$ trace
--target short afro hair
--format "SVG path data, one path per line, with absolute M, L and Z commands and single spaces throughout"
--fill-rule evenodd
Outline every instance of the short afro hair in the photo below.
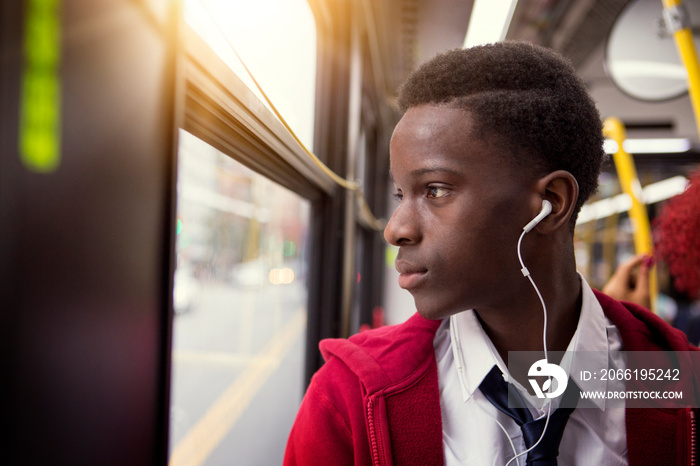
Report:
M 534 175 L 543 176 L 556 170 L 566 170 L 575 177 L 579 185 L 579 195 L 571 221 L 572 229 L 582 205 L 597 190 L 599 173 L 604 159 L 602 124 L 599 113 L 584 84 L 569 61 L 554 51 L 528 43 L 507 41 L 464 49 L 456 49 L 438 55 L 415 70 L 399 89 L 398 104 L 402 113 L 413 107 L 428 104 L 443 105 L 468 111 L 475 120 L 474 134 L 486 136 L 492 142 L 506 149 L 520 166 L 532 170 Z

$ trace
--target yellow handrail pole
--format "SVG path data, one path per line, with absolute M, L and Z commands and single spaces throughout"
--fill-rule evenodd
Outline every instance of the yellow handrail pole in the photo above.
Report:
M 682 0 L 662 0 L 664 8 L 664 16 L 667 26 L 673 33 L 675 42 L 682 61 L 687 71 L 689 84 L 689 95 L 694 112 L 699 135 L 700 133 L 700 65 L 697 54 L 690 25 L 690 19 L 686 9 L 683 6 Z
M 632 156 L 624 150 L 623 143 L 626 138 L 625 127 L 619 119 L 610 117 L 604 121 L 603 130 L 605 137 L 614 140 L 617 144 L 618 148 L 613 157 L 622 191 L 630 197 L 631 203 L 629 214 L 632 223 L 636 253 L 643 253 L 651 255 L 653 251 L 653 243 L 649 219 L 645 205 L 642 199 L 642 191 Z M 658 287 L 656 277 L 656 268 L 652 267 L 649 278 L 649 294 L 652 311 L 656 312 L 656 299 L 658 292 Z

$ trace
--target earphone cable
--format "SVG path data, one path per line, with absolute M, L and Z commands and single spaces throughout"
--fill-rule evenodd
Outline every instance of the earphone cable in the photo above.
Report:
M 525 235 L 529 230 L 525 229 L 521 234 L 517 246 L 517 251 L 518 257 L 521 267 L 521 271 L 524 276 L 528 278 L 539 298 L 543 311 L 543 344 L 545 360 L 547 364 L 549 363 L 547 347 L 547 340 L 546 336 L 547 330 L 547 312 L 546 305 L 542 296 L 529 271 L 522 260 L 521 247 L 522 241 Z M 548 406 L 548 410 L 546 416 L 545 425 L 539 438 L 531 447 L 517 455 L 509 461 L 507 462 L 505 466 L 509 466 L 512 461 L 518 457 L 526 454 L 537 446 L 543 439 L 548 426 L 551 413 L 551 408 L 552 404 L 550 400 Z

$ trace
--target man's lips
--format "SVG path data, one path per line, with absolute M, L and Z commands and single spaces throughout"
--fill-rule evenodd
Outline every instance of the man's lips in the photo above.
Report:
M 418 286 L 427 273 L 427 269 L 414 264 L 412 264 L 402 260 L 397 260 L 395 264 L 396 269 L 399 273 L 398 283 L 401 288 L 408 289 L 414 288 Z

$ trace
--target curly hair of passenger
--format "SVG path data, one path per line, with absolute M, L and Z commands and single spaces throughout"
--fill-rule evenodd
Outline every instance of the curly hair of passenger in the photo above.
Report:
M 678 291 L 686 293 L 690 299 L 700 299 L 700 169 L 690 175 L 688 185 L 685 191 L 671 198 L 663 207 L 659 216 L 654 220 L 653 227 L 655 250 L 654 254 L 657 260 L 664 261 L 668 267 L 669 273 L 674 279 L 674 286 Z
M 606 156 L 603 147 L 602 125 L 599 113 L 583 82 L 569 61 L 552 50 L 522 42 L 502 42 L 465 49 L 455 49 L 438 55 L 415 70 L 399 90 L 397 102 L 401 111 L 425 104 L 445 105 L 468 111 L 475 120 L 474 132 L 481 140 L 509 153 L 520 166 L 538 176 L 557 170 L 566 170 L 576 178 L 579 186 L 579 194 L 571 224 L 572 232 L 581 206 L 597 190 L 599 173 Z

